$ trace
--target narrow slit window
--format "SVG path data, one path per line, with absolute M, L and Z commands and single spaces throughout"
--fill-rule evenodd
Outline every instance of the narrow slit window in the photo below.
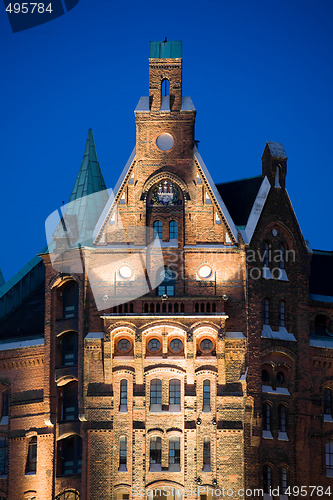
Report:
M 38 437 L 34 436 L 30 438 L 28 446 L 28 451 L 26 465 L 25 474 L 36 474 L 37 466 L 37 438 Z
M 123 412 L 127 412 L 127 401 L 128 397 L 127 390 L 127 381 L 126 379 L 122 379 L 120 383 L 120 411 Z
M 211 410 L 211 392 L 210 381 L 208 380 L 204 380 L 203 385 L 203 412 L 210 412 Z

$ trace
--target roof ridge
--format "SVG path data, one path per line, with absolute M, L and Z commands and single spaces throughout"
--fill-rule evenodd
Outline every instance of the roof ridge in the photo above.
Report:
M 222 182 L 216 183 L 216 186 L 220 185 L 227 184 L 235 182 L 239 182 L 247 180 L 257 179 L 262 178 L 262 175 L 258 174 L 260 175 L 250 177 L 240 178 L 242 179 L 237 179 L 229 181 Z

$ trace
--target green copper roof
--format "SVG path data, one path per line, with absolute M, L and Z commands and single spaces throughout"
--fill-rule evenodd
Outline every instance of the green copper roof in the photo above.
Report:
M 150 47 L 149 58 L 156 58 L 160 59 L 167 58 L 182 58 L 182 41 L 150 41 Z
M 95 145 L 92 129 L 89 128 L 83 160 L 71 194 L 69 202 L 73 201 L 96 192 L 105 190 L 106 188 L 105 182 L 98 162 Z
M 74 215 L 76 229 L 78 237 L 77 243 L 83 244 L 92 238 L 93 231 L 97 222 L 108 199 L 108 195 L 104 179 L 98 162 L 92 129 L 89 128 L 83 160 L 68 204 L 64 207 L 66 223 L 70 221 L 70 217 Z

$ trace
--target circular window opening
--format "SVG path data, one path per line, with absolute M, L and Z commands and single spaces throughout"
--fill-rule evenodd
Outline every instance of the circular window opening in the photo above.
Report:
M 182 339 L 174 338 L 176 339 L 172 339 L 170 343 L 170 348 L 173 352 L 177 353 L 180 352 L 183 348 L 183 342 L 180 340 Z
M 129 340 L 127 339 L 120 339 L 118 343 L 118 349 L 123 352 L 126 352 L 130 350 L 131 346 L 131 344 Z
M 127 279 L 131 278 L 133 273 L 132 274 L 132 269 L 128 266 L 126 265 L 122 265 L 119 270 L 119 274 L 122 279 Z
M 158 352 L 161 348 L 161 344 L 159 340 L 155 338 L 149 340 L 148 345 L 148 349 L 152 352 Z
M 277 374 L 276 378 L 278 383 L 280 384 L 284 384 L 285 380 L 285 377 L 283 372 L 279 371 Z
M 157 137 L 156 142 L 157 147 L 162 151 L 166 151 L 170 150 L 173 146 L 174 144 L 174 140 L 171 134 L 167 133 L 162 133 Z
M 208 279 L 212 274 L 212 270 L 209 266 L 205 265 L 199 269 L 199 274 L 200 278 L 204 279 Z
M 203 339 L 200 344 L 200 349 L 205 352 L 210 352 L 213 348 L 213 342 L 209 339 Z

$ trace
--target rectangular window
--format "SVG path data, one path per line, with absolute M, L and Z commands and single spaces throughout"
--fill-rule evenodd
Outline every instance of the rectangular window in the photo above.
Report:
M 0 475 L 7 475 L 8 473 L 8 439 L 4 437 L 0 437 Z
M 28 452 L 26 464 L 25 474 L 36 474 L 37 462 L 37 437 L 35 436 L 31 438 L 30 438 L 28 446 Z
M 263 303 L 263 322 L 265 325 L 269 325 L 270 323 L 270 301 L 267 299 L 265 299 Z
M 324 393 L 324 414 L 332 416 L 332 393 L 330 389 L 329 388 L 325 388 Z
M 156 411 L 161 410 L 162 404 L 162 385 L 161 380 L 157 379 L 151 381 L 150 386 L 150 411 Z
M 171 437 L 169 441 L 169 471 L 180 471 L 180 438 L 178 437 Z
M 211 470 L 211 459 L 210 442 L 209 438 L 204 438 L 203 451 L 203 472 L 207 472 Z
M 208 380 L 204 380 L 203 385 L 203 412 L 209 412 L 211 411 L 210 402 L 210 381 Z
M 120 406 L 119 410 L 122 412 L 127 412 L 127 380 L 123 379 L 120 383 Z
M 119 471 L 127 471 L 127 438 L 123 436 L 123 437 L 120 438 L 120 443 L 119 462 Z
M 154 472 L 155 471 L 156 472 L 161 470 L 161 438 L 159 437 L 152 437 L 150 441 L 150 470 Z
M 181 394 L 180 381 L 178 380 L 170 380 L 169 385 L 169 405 L 179 405 L 180 407 L 181 399 Z
M 279 306 L 279 326 L 281 327 L 285 327 L 285 303 L 284 301 L 280 301 Z

